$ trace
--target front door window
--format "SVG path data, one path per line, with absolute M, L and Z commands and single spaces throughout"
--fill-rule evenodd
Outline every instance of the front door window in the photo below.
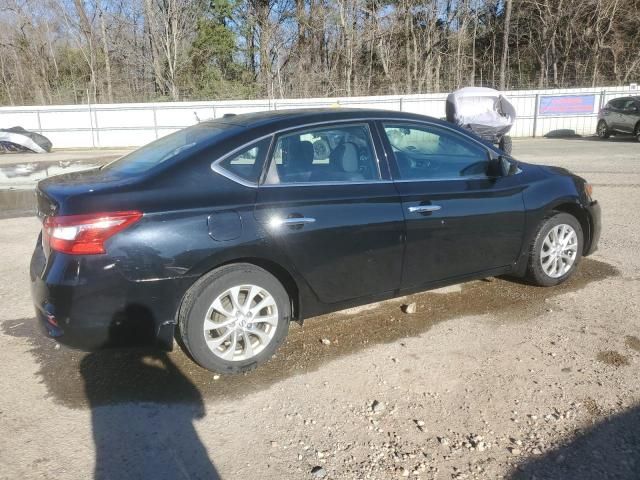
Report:
M 489 164 L 489 159 L 487 151 L 484 147 L 449 130 L 437 127 L 394 124 L 384 124 L 384 130 L 393 151 L 398 169 L 399 180 L 437 180 L 476 177 L 486 177 Z

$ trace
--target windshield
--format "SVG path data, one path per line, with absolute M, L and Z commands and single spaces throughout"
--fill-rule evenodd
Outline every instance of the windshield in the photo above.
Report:
M 135 174 L 144 172 L 185 152 L 195 150 L 205 141 L 212 140 L 231 126 L 223 123 L 213 126 L 209 123 L 196 125 L 176 132 L 161 138 L 140 148 L 121 158 L 102 167 L 105 170 L 118 173 L 129 174 Z

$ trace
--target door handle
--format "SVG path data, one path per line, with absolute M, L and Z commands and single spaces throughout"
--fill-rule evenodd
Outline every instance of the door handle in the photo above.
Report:
M 407 209 L 411 213 L 425 213 L 437 211 L 441 209 L 442 207 L 438 205 L 421 205 L 417 206 L 412 206 Z
M 272 228 L 278 228 L 282 226 L 303 226 L 306 224 L 314 223 L 316 220 L 315 218 L 305 217 L 297 217 L 281 218 L 275 217 L 269 220 L 269 226 Z

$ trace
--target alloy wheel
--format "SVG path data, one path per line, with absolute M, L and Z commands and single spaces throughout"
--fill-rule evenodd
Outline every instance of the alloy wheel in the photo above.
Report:
M 606 138 L 608 130 L 607 127 L 606 123 L 603 121 L 598 125 L 598 129 L 597 132 L 599 137 L 602 138 Z
M 548 233 L 543 242 L 541 251 L 540 260 L 542 268 L 546 275 L 553 278 L 559 278 L 566 274 L 572 267 L 577 257 L 578 242 L 578 238 L 574 228 L 566 224 L 560 224 L 553 227 Z
M 274 297 L 264 288 L 254 285 L 238 285 L 230 288 L 217 296 L 210 306 L 205 316 L 203 328 L 206 344 L 213 354 L 222 359 L 229 361 L 236 361 L 247 360 L 259 354 L 270 343 L 274 336 L 279 322 L 278 308 Z

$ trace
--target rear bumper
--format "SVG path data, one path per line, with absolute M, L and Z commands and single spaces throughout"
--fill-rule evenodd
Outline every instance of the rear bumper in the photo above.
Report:
M 597 201 L 593 201 L 587 206 L 587 210 L 590 216 L 590 225 L 591 229 L 590 236 L 590 242 L 584 252 L 584 256 L 590 255 L 597 250 L 602 228 L 601 219 L 601 209 L 599 204 Z
M 31 266 L 31 293 L 38 321 L 47 335 L 66 345 L 85 350 L 92 350 L 107 347 L 154 345 L 167 349 L 172 349 L 176 313 L 183 294 L 190 283 L 190 279 L 155 279 L 150 281 L 136 282 L 128 281 L 114 268 L 104 270 L 114 260 L 101 256 L 88 257 L 54 254 L 46 261 L 39 245 L 33 255 Z
M 68 346 L 85 350 L 92 350 L 109 346 L 114 343 L 112 330 L 117 324 L 116 318 L 122 307 L 115 302 L 107 302 L 101 301 L 95 304 L 92 312 L 88 308 L 75 300 L 80 297 L 81 289 L 48 283 L 37 277 L 31 280 L 31 292 L 37 319 L 44 332 L 50 337 Z

